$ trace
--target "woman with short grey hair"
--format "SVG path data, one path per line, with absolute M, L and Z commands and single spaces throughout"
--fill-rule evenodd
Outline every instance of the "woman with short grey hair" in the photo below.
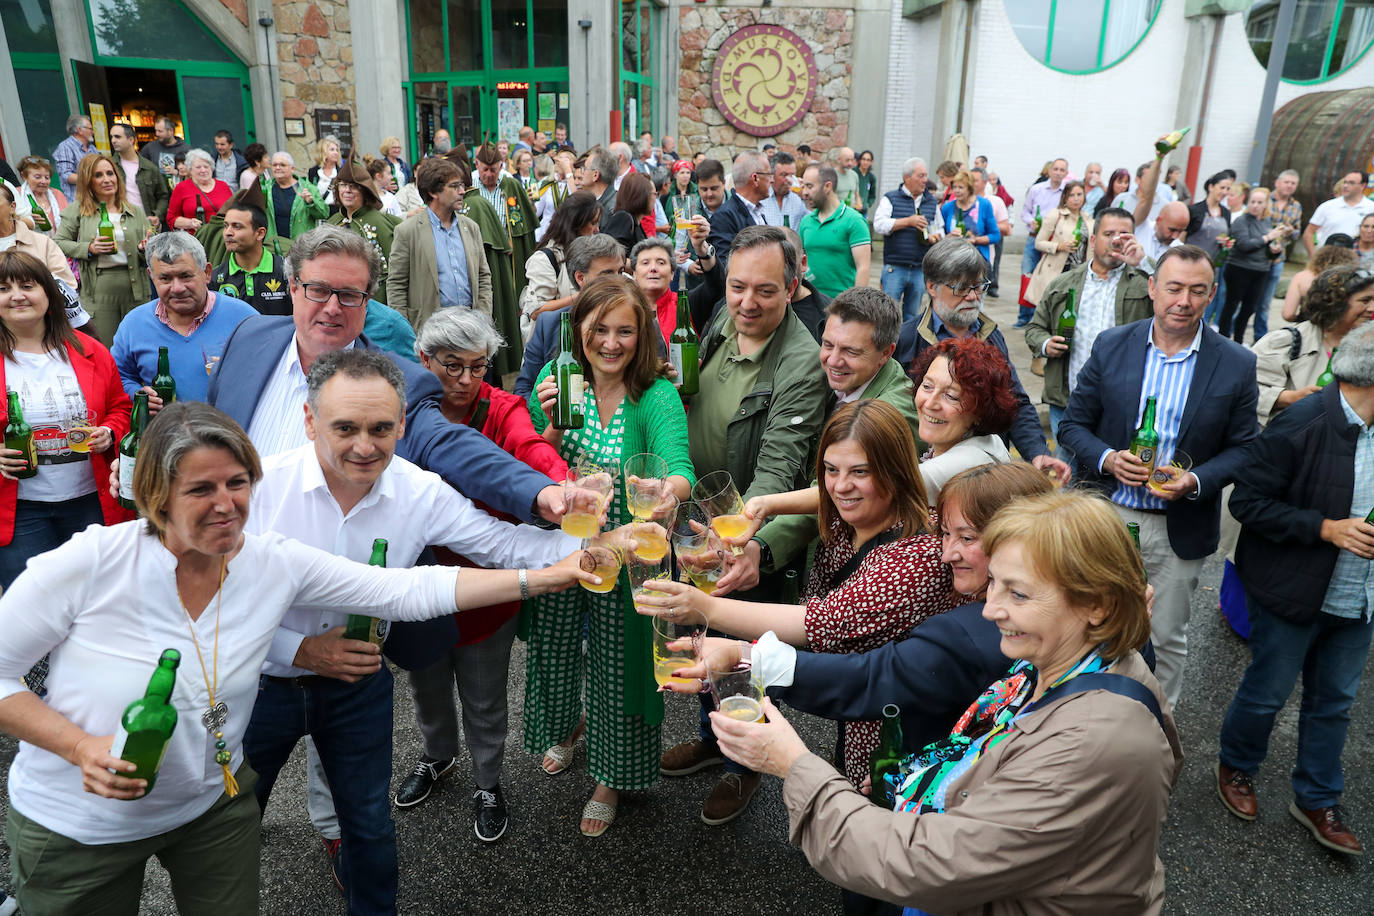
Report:
M 399 808 L 423 803 L 439 780 L 454 769 L 459 752 L 458 717 L 452 689 L 455 682 L 462 707 L 463 736 L 472 759 L 474 830 L 479 839 L 492 843 L 504 833 L 507 821 L 506 803 L 500 785 L 508 723 L 507 684 L 510 651 L 516 632 L 519 601 L 464 612 L 459 642 L 430 667 L 410 672 L 411 691 L 424 745 L 422 755 L 393 798 Z M 568 467 L 555 448 L 535 431 L 524 399 L 484 382 L 488 367 L 505 342 L 487 315 L 469 308 L 453 307 L 438 310 L 420 326 L 414 350 L 422 365 L 436 376 L 444 390 L 440 410 L 453 423 L 473 426 L 517 459 L 561 482 Z M 441 548 L 434 548 L 441 565 L 474 565 Z
M 233 189 L 225 182 L 214 177 L 214 160 L 205 150 L 191 149 L 186 153 L 185 160 L 190 180 L 180 182 L 173 190 L 168 206 L 166 222 L 169 227 L 194 234 L 215 215 L 234 193 Z

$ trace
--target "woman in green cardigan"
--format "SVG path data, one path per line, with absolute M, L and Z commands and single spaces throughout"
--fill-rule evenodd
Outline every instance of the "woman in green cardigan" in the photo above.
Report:
M 80 300 L 92 319 L 88 329 L 107 347 L 112 344 L 114 334 L 124 315 L 150 298 L 142 252 L 145 240 L 153 231 L 143 210 L 126 199 L 123 171 L 108 154 L 96 153 L 85 156 L 77 167 L 76 200 L 63 211 L 55 240 L 66 256 L 79 262 Z M 112 240 L 99 235 L 102 205 L 114 227 Z
M 330 216 L 329 208 L 315 184 L 294 174 L 294 161 L 290 154 L 283 151 L 273 154 L 271 161 L 271 178 L 264 174 L 261 181 L 269 222 L 275 229 L 278 237 L 288 241 L 314 228 Z
M 329 222 L 352 230 L 372 244 L 380 256 L 381 268 L 376 290 L 373 295 L 379 302 L 386 303 L 386 280 L 395 227 L 400 223 L 398 219 L 382 211 L 380 198 L 373 186 L 371 177 L 366 169 L 351 159 L 340 167 L 333 184 L 340 211 L 330 217 Z
M 527 672 L 524 714 L 524 747 L 528 752 L 545 754 L 544 769 L 551 774 L 567 769 L 584 714 L 583 681 L 586 676 L 585 713 L 589 769 L 597 784 L 582 813 L 581 832 L 598 837 L 614 820 L 620 790 L 648 789 L 658 781 L 663 702 L 652 674 L 652 629 L 633 607 L 627 575 L 622 571 L 616 587 L 605 594 L 579 589 L 526 602 L 521 630 L 527 641 Z M 544 366 L 528 402 L 534 426 L 572 467 L 582 461 L 618 468 L 625 457 L 652 452 L 667 461 L 669 486 L 680 501 L 688 500 L 695 476 L 689 455 L 684 408 L 655 346 L 658 325 L 653 308 L 633 280 L 615 275 L 588 282 L 572 306 L 573 349 L 586 381 L 582 403 L 586 423 L 579 430 L 557 430 L 550 421 L 557 398 L 551 363 Z M 631 521 L 621 481 L 617 481 L 605 524 L 612 528 Z M 585 619 L 589 647 L 584 662 L 581 646 Z

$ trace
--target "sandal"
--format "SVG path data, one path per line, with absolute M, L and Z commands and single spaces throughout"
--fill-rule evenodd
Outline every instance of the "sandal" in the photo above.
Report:
M 577 743 L 585 732 L 585 723 L 580 723 L 574 730 L 570 739 L 566 744 L 556 744 L 550 747 L 544 754 L 545 761 L 551 761 L 556 765 L 552 770 L 541 761 L 541 768 L 549 775 L 556 775 L 567 770 L 572 761 Z
M 581 833 L 585 836 L 593 838 L 598 837 L 605 833 L 609 826 L 614 822 L 617 812 L 618 803 L 606 803 L 592 799 L 586 803 L 582 812 L 582 820 L 600 821 L 604 826 L 596 830 L 581 829 Z

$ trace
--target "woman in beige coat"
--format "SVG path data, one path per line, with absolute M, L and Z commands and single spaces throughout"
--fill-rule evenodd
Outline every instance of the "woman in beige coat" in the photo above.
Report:
M 1059 206 L 1046 215 L 1034 240 L 1035 247 L 1043 253 L 1028 286 L 1025 297 L 1028 302 L 1038 305 L 1043 292 L 1050 282 L 1066 270 L 1082 262 L 1088 257 L 1087 244 L 1092 234 L 1093 220 L 1083 209 L 1087 194 L 1081 181 L 1071 181 L 1064 185 Z M 1080 220 L 1083 225 L 1079 233 Z
M 0 186 L 0 250 L 10 247 L 29 254 L 39 260 L 54 277 L 75 288 L 76 282 L 69 265 L 58 246 L 47 236 L 34 230 L 21 218 L 16 217 L 16 202 L 9 187 Z M 12 237 L 13 243 L 6 243 Z
M 127 201 L 122 169 L 107 154 L 97 153 L 82 158 L 77 171 L 77 200 L 64 210 L 55 240 L 65 255 L 79 262 L 81 303 L 92 319 L 86 329 L 108 347 L 112 344 L 114 334 L 123 316 L 150 298 L 142 250 L 151 229 L 143 210 Z M 114 240 L 98 236 L 102 203 L 114 225 Z
M 821 875 L 849 890 L 941 914 L 1159 914 L 1166 885 L 1156 846 L 1183 755 L 1166 698 L 1138 651 L 1150 635 L 1141 560 L 1114 508 L 1098 497 L 1062 491 L 1019 501 L 998 512 L 980 541 L 990 560 L 990 585 L 983 615 L 1001 630 L 1001 652 L 1016 661 L 1007 675 L 977 697 L 948 737 L 906 758 L 892 785 L 896 812 L 876 807 L 829 764 L 808 750 L 770 701 L 764 703 L 767 721 L 745 723 L 713 712 L 712 721 L 724 754 L 752 769 L 782 776 L 793 839 Z

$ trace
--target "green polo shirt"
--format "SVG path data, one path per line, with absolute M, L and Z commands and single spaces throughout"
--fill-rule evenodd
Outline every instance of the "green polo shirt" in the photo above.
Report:
M 861 214 L 842 203 L 826 220 L 819 219 L 818 210 L 813 210 L 803 218 L 799 231 L 809 267 L 807 277 L 822 294 L 832 298 L 855 284 L 856 266 L 852 252 L 854 246 L 871 244 L 869 228 Z
M 715 471 L 727 469 L 726 429 L 739 411 L 741 401 L 754 389 L 760 370 L 760 361 L 767 347 L 767 341 L 750 356 L 740 355 L 737 332 L 732 322 L 728 322 L 724 341 L 699 372 L 699 393 L 692 399 L 688 419 L 690 456 L 699 477 Z
M 264 248 L 259 264 L 251 271 L 245 270 L 237 261 L 234 253 L 228 253 L 227 261 L 212 273 L 210 286 L 213 290 L 248 301 L 260 314 L 275 315 L 291 315 L 290 291 L 280 262 L 269 249 Z

